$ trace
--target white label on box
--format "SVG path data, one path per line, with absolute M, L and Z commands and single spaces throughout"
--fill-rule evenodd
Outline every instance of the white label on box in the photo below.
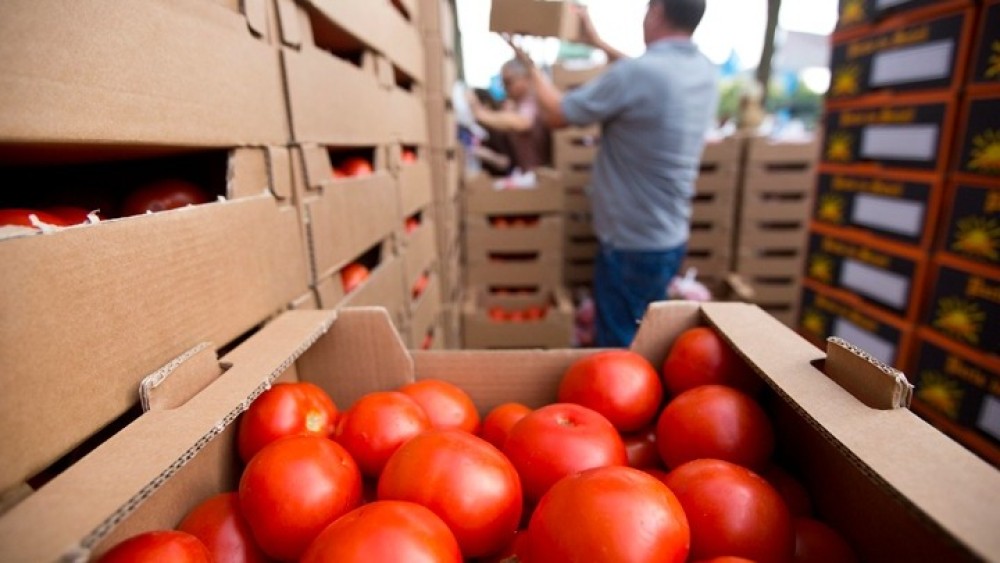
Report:
M 935 159 L 939 132 L 938 126 L 930 123 L 925 125 L 900 125 L 872 126 L 865 128 L 862 134 L 860 152 L 863 157 L 876 159 L 881 158 L 909 161 L 930 161 Z
M 856 197 L 851 219 L 853 223 L 908 236 L 919 236 L 923 227 L 925 204 L 921 202 L 897 199 L 867 194 L 862 194 Z
M 952 70 L 951 62 L 955 43 L 949 38 L 912 47 L 897 49 L 876 54 L 872 60 L 869 81 L 872 86 L 888 86 L 946 78 Z
M 908 302 L 909 280 L 901 275 L 876 268 L 867 264 L 849 259 L 844 261 L 839 281 L 842 286 L 883 303 L 899 309 L 905 308 Z
M 887 9 L 896 6 L 907 3 L 912 0 L 876 0 L 875 5 L 876 9 L 881 10 Z
M 863 350 L 873 357 L 889 365 L 894 364 L 896 353 L 896 346 L 877 335 L 873 334 L 842 318 L 836 318 L 833 325 L 833 336 L 839 337 Z
M 985 396 L 983 403 L 977 422 L 977 426 L 982 430 L 995 438 L 1000 439 L 1000 399 L 993 396 Z

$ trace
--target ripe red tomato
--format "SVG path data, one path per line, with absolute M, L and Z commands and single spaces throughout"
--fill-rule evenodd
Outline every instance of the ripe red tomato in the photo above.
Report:
M 338 170 L 344 175 L 351 177 L 367 176 L 373 174 L 374 170 L 370 161 L 361 157 L 350 157 L 342 162 L 342 163 Z
M 589 470 L 569 476 L 559 481 L 542 497 L 529 522 L 526 553 L 529 561 L 548 562 L 563 561 L 659 563 L 684 562 L 689 552 L 691 535 L 686 516 L 675 495 L 660 481 L 638 470 L 625 467 L 603 467 Z
M 465 391 L 453 384 L 438 379 L 425 379 L 402 386 L 399 391 L 414 400 L 422 408 L 429 418 L 432 428 L 439 429 L 456 429 L 475 434 L 478 430 L 480 425 L 480 418 L 474 402 Z
M 625 447 L 629 466 L 637 469 L 656 468 L 662 467 L 662 463 L 656 441 L 656 426 L 651 426 L 639 432 L 621 436 Z
M 357 463 L 362 473 L 368 477 L 377 478 L 391 455 L 404 443 L 415 436 L 431 428 L 431 422 L 423 408 L 409 396 L 399 392 L 375 392 L 364 395 L 347 411 L 343 413 L 333 438 L 348 451 Z
M 521 403 L 504 403 L 494 408 L 483 420 L 479 436 L 499 449 L 502 449 L 512 427 L 525 416 L 533 410 Z
M 56 216 L 68 225 L 75 225 L 86 224 L 90 222 L 90 211 L 81 207 L 69 206 L 56 206 L 45 209 L 46 213 Z M 99 216 L 99 212 L 94 214 Z
M 303 557 L 300 563 L 388 563 L 411 562 L 461 563 L 462 557 L 456 540 L 444 522 L 427 508 L 413 503 L 400 501 L 378 501 L 363 506 L 345 515 L 327 527 L 311 545 Z
M 533 306 L 525 309 L 525 316 L 526 320 L 530 321 L 534 321 L 541 320 L 545 315 L 543 308 L 539 306 Z
M 209 498 L 190 511 L 177 527 L 179 531 L 186 532 L 198 538 L 208 549 L 216 563 L 266 563 L 267 557 L 255 543 L 249 525 L 241 512 L 237 493 L 222 493 Z
M 657 425 L 657 443 L 661 457 L 668 468 L 674 468 L 691 460 L 708 458 L 725 460 L 756 470 L 766 467 L 774 448 L 774 436 L 771 424 L 762 408 L 750 397 L 733 388 L 719 385 L 706 385 L 686 391 L 672 400 L 662 412 Z
M 420 220 L 415 217 L 410 217 L 405 220 L 404 229 L 406 234 L 411 234 L 419 228 L 421 224 Z
M 414 502 L 430 509 L 446 523 L 456 538 L 465 558 L 494 554 L 510 541 L 520 522 L 522 511 L 522 493 L 518 474 L 510 462 L 500 451 L 480 438 L 459 430 L 432 430 L 415 437 L 398 449 L 388 461 L 379 480 L 377 497 L 381 500 L 400 500 Z
M 657 468 L 641 468 L 642 471 L 663 482 L 668 474 L 668 472 L 664 470 Z
M 514 536 L 503 549 L 496 553 L 484 558 L 479 558 L 478 563 L 510 563 L 514 561 L 523 562 L 528 561 L 526 557 L 527 543 L 527 532 L 524 528 L 515 532 Z M 518 559 L 511 559 L 516 556 Z
M 652 365 L 643 357 L 635 352 L 624 350 L 612 350 L 591 354 L 573 363 L 564 374 L 558 390 L 558 402 L 575 403 L 592 409 L 603 415 L 621 432 L 631 432 L 639 430 L 652 422 L 661 405 L 663 392 L 659 377 Z
M 359 263 L 350 263 L 341 270 L 341 277 L 344 293 L 346 294 L 350 293 L 365 282 L 369 278 L 370 273 L 367 267 Z
M 9 208 L 5 209 L 0 209 L 0 227 L 5 226 L 11 226 L 26 227 L 36 229 L 38 228 L 35 223 L 30 219 L 33 214 L 36 219 L 42 223 L 54 226 L 68 226 L 72 224 L 53 214 L 37 210 L 16 208 Z
M 411 290 L 411 296 L 413 300 L 418 299 L 424 292 L 429 284 L 430 279 L 427 273 L 422 273 L 415 282 Z
M 118 544 L 99 559 L 99 563 L 126 563 L 167 561 L 181 563 L 210 563 L 214 562 L 212 555 L 202 542 L 188 533 L 176 531 L 154 531 L 137 535 Z
M 268 556 L 283 561 L 294 561 L 299 559 L 316 536 L 328 525 L 360 504 L 361 500 L 361 475 L 355 462 L 344 448 L 329 439 L 311 435 L 300 435 L 283 438 L 265 447 L 247 464 L 239 484 L 240 506 L 258 544 Z
M 716 557 L 709 559 L 701 560 L 695 563 L 758 563 L 752 560 L 740 557 L 728 556 L 722 556 L 720 557 Z
M 434 336 L 433 332 L 428 332 L 425 336 L 421 344 L 421 350 L 429 350 L 433 347 L 434 341 Z
M 238 430 L 238 448 L 241 459 L 246 463 L 263 447 L 283 437 L 299 434 L 311 434 L 323 437 L 330 437 L 334 431 L 337 419 L 337 409 L 331 398 L 319 386 L 306 382 L 278 383 L 258 397 L 250 406 L 240 419 Z
M 506 322 L 508 319 L 508 314 L 506 310 L 501 307 L 495 306 L 489 309 L 488 314 L 491 320 L 498 322 Z
M 122 206 L 122 216 L 140 215 L 150 212 L 159 212 L 199 204 L 207 203 L 209 199 L 208 194 L 200 187 L 184 180 L 176 179 L 165 179 L 149 183 L 135 190 L 127 196 Z
M 504 452 L 518 471 L 526 499 L 530 503 L 536 502 L 558 481 L 565 476 L 588 469 L 607 466 L 624 466 L 627 462 L 625 449 L 619 434 L 607 419 L 595 411 L 576 404 L 558 403 L 540 408 L 526 415 L 512 428 L 503 448 Z
M 412 164 L 417 162 L 418 158 L 416 151 L 412 149 L 402 149 L 401 160 L 404 164 Z
M 519 310 L 509 311 L 507 315 L 507 320 L 510 322 L 523 322 L 527 319 L 525 311 Z
M 795 535 L 796 536 L 794 563 L 856 563 L 858 559 L 852 548 L 840 534 L 829 526 L 821 522 L 808 518 L 797 518 L 794 522 Z
M 788 507 L 793 517 L 809 517 L 812 513 L 812 501 L 804 486 L 797 480 L 778 466 L 772 464 L 761 474 L 779 493 Z
M 680 334 L 671 347 L 663 366 L 664 381 L 669 394 L 676 395 L 698 386 L 716 384 L 734 387 L 752 396 L 756 395 L 763 386 L 763 382 L 715 331 L 706 327 L 695 327 Z
M 743 557 L 763 563 L 789 561 L 794 553 L 794 533 L 791 516 L 779 494 L 761 477 L 743 467 L 722 460 L 702 459 L 687 463 L 671 471 L 664 482 L 677 497 L 684 509 L 690 526 L 692 539 L 691 556 L 694 560 L 711 558 L 725 555 Z

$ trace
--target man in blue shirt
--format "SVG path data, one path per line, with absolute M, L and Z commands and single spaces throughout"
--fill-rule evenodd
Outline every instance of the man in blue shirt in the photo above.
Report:
M 580 126 L 601 123 L 601 143 L 588 192 L 591 197 L 594 229 L 602 245 L 595 268 L 594 295 L 597 311 L 597 345 L 604 347 L 628 346 L 634 337 L 640 319 L 651 302 L 664 299 L 669 281 L 675 276 L 684 257 L 690 228 L 691 204 L 706 133 L 714 118 L 718 97 L 718 70 L 691 41 L 691 36 L 704 15 L 706 0 L 651 0 L 642 26 L 647 49 L 640 57 L 631 60 L 599 39 L 585 11 L 580 11 L 585 35 L 592 45 L 605 51 L 611 63 L 607 71 L 587 84 L 564 95 L 558 91 L 522 50 L 512 44 L 520 59 L 530 66 L 539 106 L 551 127 Z

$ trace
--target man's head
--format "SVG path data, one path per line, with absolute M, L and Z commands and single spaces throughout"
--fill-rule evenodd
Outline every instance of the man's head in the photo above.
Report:
M 700 23 L 706 8 L 706 0 L 650 0 L 648 8 L 643 24 L 644 38 L 647 45 L 665 37 L 683 35 L 691 35 Z
M 515 58 L 504 64 L 501 69 L 501 76 L 507 96 L 515 102 L 522 100 L 530 93 L 531 87 L 531 82 L 527 67 L 519 60 Z

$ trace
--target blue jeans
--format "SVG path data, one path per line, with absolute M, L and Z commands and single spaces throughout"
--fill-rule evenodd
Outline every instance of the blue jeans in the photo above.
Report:
M 594 283 L 594 297 L 596 309 L 596 344 L 600 347 L 628 347 L 634 338 L 641 320 L 649 304 L 666 299 L 668 284 L 677 273 L 686 253 L 686 244 L 664 251 L 635 251 L 617 250 L 602 244 L 595 266 Z

